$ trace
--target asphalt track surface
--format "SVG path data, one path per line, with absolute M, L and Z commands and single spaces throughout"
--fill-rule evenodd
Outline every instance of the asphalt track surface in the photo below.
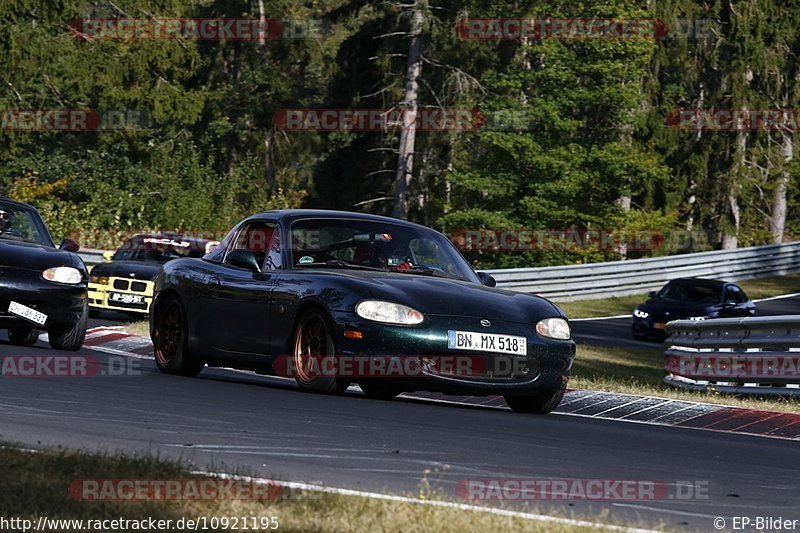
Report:
M 671 498 L 648 501 L 582 502 L 545 501 L 532 508 L 517 503 L 514 507 L 592 520 L 606 509 L 611 522 L 684 530 L 712 531 L 715 516 L 768 516 L 800 519 L 800 443 L 793 441 L 553 414 L 545 416 L 517 414 L 505 409 L 441 405 L 403 399 L 391 402 L 370 400 L 353 391 L 341 396 L 321 396 L 299 392 L 291 381 L 220 369 L 207 369 L 196 379 L 159 374 L 152 360 L 135 359 L 129 376 L 78 378 L 0 378 L 0 440 L 34 447 L 57 446 L 114 452 L 147 453 L 184 460 L 199 469 L 323 484 L 329 486 L 415 496 L 425 479 L 447 499 L 456 500 L 455 486 L 462 480 L 496 478 L 654 480 L 669 483 Z M 22 348 L 9 345 L 0 332 L 0 355 L 54 355 L 44 343 Z M 708 488 L 707 498 L 675 499 L 675 485 L 682 481 Z M 80 353 L 97 359 L 105 370 L 109 355 L 83 349 Z

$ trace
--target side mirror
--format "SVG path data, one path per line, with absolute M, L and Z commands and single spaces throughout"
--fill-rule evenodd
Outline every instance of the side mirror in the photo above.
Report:
M 484 272 L 476 272 L 477 276 L 482 284 L 489 287 L 496 287 L 496 280 L 490 275 Z
M 104 251 L 102 254 L 103 259 L 106 261 L 111 261 L 113 257 L 114 253 L 114 251 Z
M 78 252 L 80 248 L 78 242 L 70 238 L 64 238 L 59 245 L 59 249 L 64 250 L 71 252 Z
M 227 255 L 225 262 L 233 266 L 245 269 L 255 273 L 260 272 L 260 268 L 256 259 L 255 255 L 252 251 L 244 250 L 234 250 Z
M 655 291 L 649 291 L 648 293 L 648 297 L 651 298 L 655 298 L 657 296 L 657 292 Z

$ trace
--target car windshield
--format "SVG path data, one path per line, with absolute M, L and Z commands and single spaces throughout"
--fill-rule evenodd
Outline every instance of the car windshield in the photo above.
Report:
M 177 258 L 190 257 L 199 258 L 206 254 L 206 243 L 202 241 L 191 240 L 178 237 L 157 236 L 137 236 L 125 242 L 112 257 L 112 260 L 143 261 L 150 261 L 164 263 Z
M 672 282 L 663 287 L 658 294 L 659 298 L 696 303 L 704 303 L 713 304 L 718 303 L 721 299 L 722 285 L 716 285 L 704 283 L 696 283 L 688 281 L 681 281 L 679 282 Z
M 43 222 L 35 210 L 30 208 L 0 201 L 0 239 L 20 241 L 53 247 L 53 242 Z
M 367 220 L 331 219 L 305 219 L 296 221 L 291 226 L 291 256 L 294 267 L 343 268 L 378 270 L 478 281 L 477 277 L 466 261 L 449 241 L 437 231 Z

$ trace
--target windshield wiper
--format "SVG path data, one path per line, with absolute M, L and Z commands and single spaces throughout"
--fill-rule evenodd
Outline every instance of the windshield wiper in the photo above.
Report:
M 300 263 L 296 266 L 303 267 L 332 267 L 374 271 L 386 271 L 382 268 L 356 264 L 338 259 L 332 259 L 324 262 L 304 263 Z
M 424 275 L 435 277 L 465 281 L 464 279 L 456 275 L 451 274 L 439 269 L 425 265 L 416 265 L 408 269 L 395 269 L 394 272 L 413 274 Z

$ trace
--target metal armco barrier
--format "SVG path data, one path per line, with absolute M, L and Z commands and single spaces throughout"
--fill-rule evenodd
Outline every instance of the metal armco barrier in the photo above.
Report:
M 666 330 L 669 337 L 665 342 L 665 382 L 670 385 L 692 390 L 713 390 L 726 393 L 792 396 L 800 396 L 800 315 L 717 319 L 697 321 L 679 320 L 667 323 Z
M 589 264 L 532 268 L 488 270 L 501 288 L 537 294 L 558 301 L 586 300 L 643 293 L 661 288 L 666 282 L 679 277 L 711 277 L 733 281 L 786 274 L 800 271 L 800 242 L 787 243 L 729 250 L 704 252 L 665 257 Z

